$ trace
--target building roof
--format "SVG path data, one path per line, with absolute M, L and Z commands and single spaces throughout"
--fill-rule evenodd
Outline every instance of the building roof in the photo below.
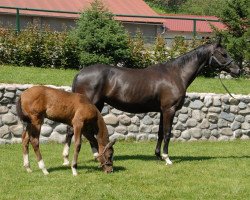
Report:
M 166 19 L 164 23 L 165 28 L 166 26 L 167 31 L 182 32 L 193 32 L 193 20 L 188 20 L 170 19 Z M 210 33 L 213 31 L 211 27 L 211 24 L 220 30 L 222 30 L 226 29 L 226 26 L 221 22 L 216 22 L 202 21 L 198 21 L 197 19 L 196 24 L 196 31 L 200 33 Z M 188 18 L 203 19 L 218 20 L 220 19 L 214 16 L 207 16 L 187 15 L 162 15 L 168 17 L 173 17 Z
M 0 6 L 16 7 L 23 8 L 28 8 L 48 10 L 55 10 L 75 12 L 79 12 L 83 11 L 88 8 L 89 8 L 90 4 L 94 0 L 0 0 Z M 115 14 L 134 15 L 160 16 L 155 12 L 142 0 L 102 0 L 104 4 L 108 9 L 111 12 Z M 78 18 L 80 15 L 62 13 L 42 12 L 36 11 L 20 10 L 20 14 L 28 15 L 45 16 L 49 17 Z M 152 23 L 163 24 L 164 20 L 160 19 L 147 18 L 129 17 L 114 17 L 118 20 L 122 21 L 133 22 Z M 0 12 L 5 13 L 13 14 L 17 11 L 9 9 L 4 9 L 0 8 Z
M 90 3 L 94 0 L 0 0 L 0 6 L 16 7 L 23 8 L 29 8 L 47 10 L 69 11 L 72 12 L 81 12 L 90 7 Z M 109 10 L 111 12 L 115 14 L 131 15 L 152 16 L 160 16 L 154 11 L 142 0 L 102 0 L 104 4 Z M 116 16 L 115 19 L 120 21 L 127 22 L 151 23 L 164 25 L 168 31 L 183 32 L 193 32 L 193 20 L 164 19 L 152 18 L 128 17 L 125 16 L 121 17 Z M 72 18 L 77 19 L 80 15 L 63 13 L 44 12 L 23 10 L 20 10 L 20 14 L 27 15 L 38 16 L 53 17 L 68 18 Z M 202 33 L 208 33 L 213 32 L 211 28 L 210 23 L 216 27 L 221 30 L 226 28 L 224 24 L 220 22 L 197 21 L 196 27 L 196 31 Z M 184 15 L 171 15 L 161 15 L 164 16 L 177 17 L 186 18 L 207 19 L 218 20 L 218 17 L 208 16 Z M 16 10 L 0 8 L 0 13 L 16 14 Z

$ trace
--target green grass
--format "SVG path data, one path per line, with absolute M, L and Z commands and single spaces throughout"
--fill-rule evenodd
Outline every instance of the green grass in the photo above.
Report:
M 78 71 L 79 70 L 61 69 L 42 68 L 32 67 L 24 67 L 10 66 L 0 65 L 0 83 L 5 83 L 32 84 L 45 84 L 61 86 L 63 85 L 66 86 L 66 85 L 70 86 L 72 83 L 73 78 Z
M 0 145 L 1 158 L 0 167 L 0 199 L 61 199 L 87 199 L 91 200 L 106 199 L 120 199 L 124 200 L 143 199 L 216 199 L 241 199 L 239 200 L 249 199 L 250 193 L 250 172 L 249 168 L 250 164 L 250 141 L 213 142 L 202 141 L 198 142 L 172 142 L 170 146 L 170 154 L 173 162 L 173 166 L 166 166 L 164 162 L 155 160 L 154 153 L 155 142 L 116 142 L 115 147 L 114 174 L 105 174 L 97 167 L 98 163 L 92 160 L 89 144 L 84 143 L 79 157 L 79 166 L 78 170 L 79 174 L 77 177 L 73 177 L 70 168 L 61 166 L 62 162 L 61 154 L 63 147 L 62 145 L 53 143 L 47 144 L 41 144 L 41 150 L 50 175 L 44 176 L 38 168 L 33 151 L 32 149 L 30 157 L 33 172 L 28 174 L 22 166 L 22 161 L 21 144 L 7 145 Z
M 51 69 L 47 68 L 23 67 L 10 66 L 6 66 L 0 65 L 0 83 L 5 83 L 34 84 L 38 84 L 59 85 L 57 86 L 64 85 L 71 86 L 73 78 L 78 71 L 78 70 Z M 193 92 L 214 93 L 227 93 L 222 86 L 219 80 L 211 78 L 197 77 L 188 89 L 188 92 Z M 250 89 L 250 80 L 241 78 L 240 79 L 228 80 L 222 80 L 227 87 L 231 93 L 238 94 L 249 94 L 250 92 L 249 87 Z

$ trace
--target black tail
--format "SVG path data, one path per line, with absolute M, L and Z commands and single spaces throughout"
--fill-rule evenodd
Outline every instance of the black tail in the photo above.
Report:
M 30 121 L 30 120 L 27 115 L 24 114 L 22 109 L 21 102 L 21 96 L 16 103 L 16 107 L 17 115 L 20 119 L 21 120 L 24 122 L 25 122 L 29 123 Z
M 73 80 L 72 87 L 72 92 L 75 92 L 75 89 L 77 78 L 79 74 L 80 73 L 76 74 Z

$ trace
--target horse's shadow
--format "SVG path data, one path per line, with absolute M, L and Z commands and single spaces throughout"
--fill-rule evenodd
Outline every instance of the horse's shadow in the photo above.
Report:
M 250 156 L 171 156 L 171 160 L 175 163 L 189 162 L 198 161 L 214 160 L 219 159 L 245 159 L 245 158 L 249 159 L 250 157 Z M 121 161 L 132 160 L 151 161 L 160 161 L 153 155 L 118 155 L 114 157 L 114 161 Z M 95 164 L 87 165 L 81 164 L 76 168 L 79 170 L 84 170 L 88 172 L 86 173 L 90 173 L 98 171 L 102 171 L 98 165 L 97 161 L 96 163 L 92 160 L 85 161 L 89 163 L 93 162 Z M 70 166 L 59 166 L 57 167 L 52 167 L 48 169 L 49 172 L 58 171 L 70 170 Z M 118 166 L 114 164 L 114 171 L 117 172 L 124 171 L 127 169 L 126 168 L 122 166 Z
M 170 159 L 176 163 L 188 162 L 197 161 L 213 160 L 218 159 L 239 159 L 250 158 L 250 156 L 171 156 Z M 140 160 L 144 161 L 148 160 L 155 161 L 153 160 L 157 161 L 157 160 L 156 156 L 152 155 L 118 155 L 116 156 L 115 156 L 114 160 L 122 160 L 120 161 L 127 160 Z

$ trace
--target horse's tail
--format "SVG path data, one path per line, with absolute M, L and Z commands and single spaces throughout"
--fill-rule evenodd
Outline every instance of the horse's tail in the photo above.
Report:
M 80 73 L 76 74 L 73 80 L 72 87 L 72 92 L 75 92 L 76 83 L 78 75 L 80 75 L 78 74 Z
M 23 112 L 21 104 L 21 96 L 16 103 L 16 107 L 17 115 L 20 119 L 22 121 L 28 123 L 30 123 L 30 120 L 28 116 Z

